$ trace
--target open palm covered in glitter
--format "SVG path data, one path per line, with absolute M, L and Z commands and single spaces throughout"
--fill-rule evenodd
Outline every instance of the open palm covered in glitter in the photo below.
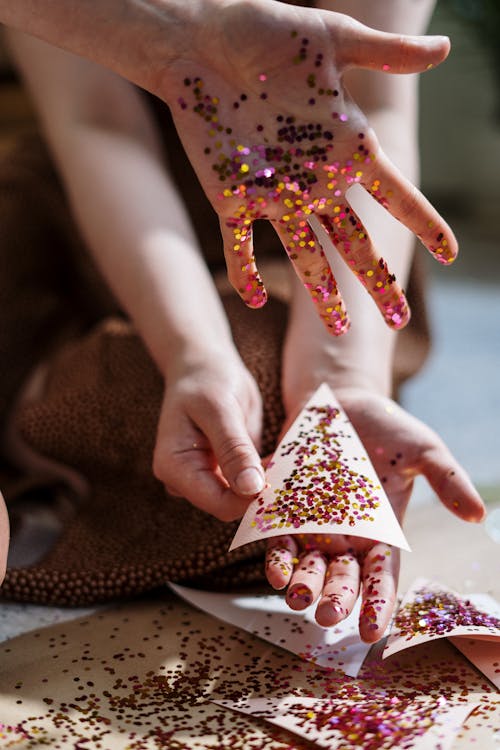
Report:
M 350 322 L 319 237 L 308 222 L 315 215 L 343 258 L 372 296 L 389 326 L 404 327 L 410 316 L 405 296 L 386 263 L 373 246 L 361 221 L 350 206 L 346 194 L 350 186 L 359 182 L 376 200 L 417 235 L 440 263 L 452 263 L 458 249 L 452 232 L 432 206 L 383 154 L 373 130 L 342 84 L 342 74 L 350 67 L 362 67 L 392 73 L 422 72 L 444 60 L 450 45 L 444 37 L 402 37 L 369 29 L 353 19 L 337 13 L 285 8 L 279 3 L 257 2 L 228 2 L 208 19 L 199 52 L 176 62 L 169 72 L 169 99 L 179 133 L 208 197 L 219 215 L 229 278 L 247 304 L 256 308 L 266 303 L 266 290 L 257 269 L 252 240 L 252 223 L 262 219 L 271 221 L 299 277 L 309 291 L 323 322 L 333 335 L 345 332 Z M 294 89 L 290 89 L 290 71 L 294 71 Z M 172 97 L 172 79 L 178 96 Z
M 268 543 L 266 574 L 270 584 L 279 589 L 287 587 L 287 602 L 294 610 L 302 610 L 317 601 L 316 618 L 321 625 L 330 626 L 344 619 L 351 611 L 361 590 L 362 602 L 359 627 L 362 639 L 374 642 L 383 636 L 395 605 L 399 567 L 399 550 L 384 543 L 360 537 L 333 533 L 329 534 L 289 535 L 271 538 Z M 411 493 L 415 477 L 420 474 L 425 477 L 443 504 L 459 517 L 470 522 L 483 519 L 484 508 L 481 500 L 464 470 L 433 431 L 387 398 L 357 389 L 337 393 L 368 454 L 389 498 L 398 519 L 402 521 Z

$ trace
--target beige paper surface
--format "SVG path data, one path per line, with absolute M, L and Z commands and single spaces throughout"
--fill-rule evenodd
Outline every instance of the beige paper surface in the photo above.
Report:
M 364 707 L 369 700 L 382 706 L 389 696 L 403 701 L 405 695 L 438 701 L 444 692 L 450 705 L 466 702 L 481 704 L 466 722 L 467 730 L 452 749 L 488 747 L 479 743 L 492 736 L 492 727 L 499 724 L 498 696 L 487 689 L 475 669 L 446 641 L 425 644 L 423 651 L 412 649 L 398 655 L 397 664 L 375 658 L 355 680 L 333 670 L 330 674 L 233 626 L 229 626 L 179 601 L 133 602 L 90 617 L 22 635 L 0 646 L 0 747 L 27 750 L 38 746 L 96 748 L 101 744 L 103 750 L 136 750 L 226 748 L 241 750 L 265 746 L 266 750 L 299 750 L 305 748 L 298 736 L 259 720 L 211 703 L 215 700 L 239 700 L 264 695 L 274 699 L 336 697 L 345 702 L 348 695 Z M 343 748 L 360 748 L 346 740 Z M 472 736 L 478 744 L 468 744 Z

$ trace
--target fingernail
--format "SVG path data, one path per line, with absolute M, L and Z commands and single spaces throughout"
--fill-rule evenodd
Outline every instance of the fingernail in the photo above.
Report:
M 286 598 L 288 605 L 293 609 L 302 609 L 310 605 L 313 600 L 313 596 L 311 590 L 303 584 L 298 584 L 289 589 Z
M 321 625 L 325 627 L 330 627 L 345 619 L 349 613 L 348 608 L 343 609 L 340 605 L 333 603 L 331 599 L 327 597 L 323 597 L 319 603 L 316 610 L 316 621 Z
M 245 495 L 252 495 L 261 492 L 264 488 L 265 485 L 264 478 L 260 472 L 255 467 L 249 467 L 240 472 L 236 478 L 235 483 L 238 490 Z

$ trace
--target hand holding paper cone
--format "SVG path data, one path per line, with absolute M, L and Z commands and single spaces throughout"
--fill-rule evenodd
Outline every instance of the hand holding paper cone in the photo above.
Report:
M 362 586 L 363 598 L 360 620 L 360 631 L 363 638 L 371 642 L 381 637 L 391 616 L 396 596 L 399 559 L 398 547 L 409 549 L 397 519 L 402 520 L 416 475 L 423 473 L 444 504 L 465 520 L 480 520 L 483 512 L 481 501 L 463 470 L 432 431 L 388 399 L 354 389 L 342 400 L 349 412 L 350 420 L 327 385 L 323 385 L 316 392 L 294 422 L 278 446 L 267 472 L 268 489 L 249 506 L 233 542 L 232 548 L 254 540 L 269 537 L 266 572 L 269 582 L 277 589 L 288 585 L 287 600 L 292 609 L 303 609 L 319 598 L 316 619 L 322 625 L 334 625 L 350 613 Z

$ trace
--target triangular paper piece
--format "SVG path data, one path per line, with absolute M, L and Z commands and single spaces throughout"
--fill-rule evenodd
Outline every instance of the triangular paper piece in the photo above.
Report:
M 452 637 L 448 640 L 481 672 L 494 684 L 496 688 L 500 691 L 500 641 L 497 643 L 489 641 L 476 639 L 461 636 L 459 637 Z
M 315 605 L 301 612 L 295 612 L 291 610 L 282 596 L 221 593 L 197 590 L 169 583 L 170 588 L 181 597 L 200 609 L 224 621 L 241 628 L 273 644 L 289 651 L 319 666 L 341 670 L 349 676 L 356 677 L 371 646 L 360 639 L 358 624 L 360 605 L 360 598 L 349 617 L 332 627 L 323 628 L 314 621 Z
M 500 637 L 494 641 L 466 636 L 453 636 L 448 639 L 462 654 L 500 690 Z M 500 603 L 487 594 L 478 593 L 467 596 L 476 608 L 497 618 L 500 624 Z
M 500 661 L 500 619 L 494 613 L 476 605 L 471 598 L 459 594 L 440 583 L 432 582 L 422 578 L 416 580 L 406 594 L 397 613 L 383 655 L 383 659 L 403 649 L 409 648 L 438 638 L 449 637 L 454 642 L 456 637 L 464 637 L 464 641 L 475 639 L 490 645 L 490 662 Z M 466 654 L 480 670 L 482 667 Z M 484 659 L 484 653 L 481 649 L 481 658 Z M 495 612 L 499 611 L 495 601 Z
M 415 750 L 448 750 L 467 717 L 478 704 L 468 703 L 453 706 L 433 699 L 410 696 L 405 700 L 399 699 L 392 701 L 379 695 L 374 700 L 352 701 L 292 696 L 283 699 L 267 698 L 251 698 L 238 701 L 222 700 L 212 701 L 219 705 L 263 719 L 330 750 L 343 750 L 347 747 L 408 748 Z
M 367 454 L 353 426 L 328 386 L 322 384 L 296 419 L 277 448 L 266 472 L 267 486 L 263 493 L 250 504 L 231 544 L 231 550 L 253 541 L 285 534 L 347 534 L 372 539 L 409 550 L 407 541 Z

